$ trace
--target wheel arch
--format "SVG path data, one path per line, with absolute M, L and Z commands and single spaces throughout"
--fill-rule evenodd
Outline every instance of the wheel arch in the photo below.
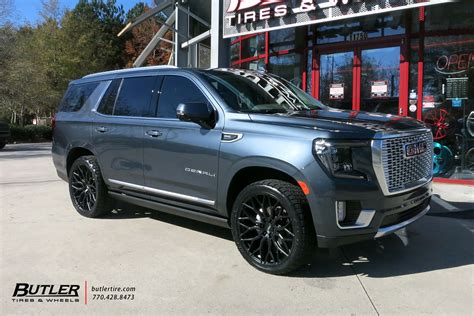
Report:
M 230 213 L 235 199 L 240 191 L 246 186 L 254 182 L 267 179 L 275 179 L 285 181 L 293 184 L 299 186 L 298 181 L 305 181 L 303 176 L 296 167 L 278 159 L 257 158 L 253 157 L 240 162 L 233 167 L 227 174 L 228 175 L 224 181 L 225 185 L 221 186 L 219 196 L 223 198 L 219 199 L 220 210 L 224 210 L 223 215 L 230 217 Z
M 95 155 L 91 149 L 86 146 L 76 146 L 78 147 L 73 147 L 68 150 L 68 152 L 66 160 L 66 171 L 68 176 L 71 167 L 75 160 L 77 160 L 79 157 L 91 155 Z

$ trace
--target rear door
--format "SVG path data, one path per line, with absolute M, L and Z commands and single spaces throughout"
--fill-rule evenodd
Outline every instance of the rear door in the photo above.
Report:
M 213 207 L 216 199 L 218 164 L 218 158 L 222 128 L 222 124 L 217 124 L 215 129 L 205 129 L 194 123 L 179 121 L 176 116 L 176 109 L 179 103 L 194 102 L 201 102 L 210 103 L 209 99 L 210 95 L 193 79 L 179 75 L 166 75 L 163 80 L 159 94 L 159 99 L 156 119 L 150 122 L 145 131 L 144 151 L 145 185 L 158 195 L 171 200 L 191 203 L 200 206 Z M 157 131 L 159 136 L 149 135 L 148 131 Z
M 111 186 L 134 185 L 143 185 L 144 181 L 143 176 L 143 140 L 144 130 L 143 121 L 154 114 L 150 108 L 153 99 L 156 95 L 156 86 L 157 76 L 140 76 L 113 80 L 110 85 L 98 108 L 94 119 L 92 140 L 104 178 Z

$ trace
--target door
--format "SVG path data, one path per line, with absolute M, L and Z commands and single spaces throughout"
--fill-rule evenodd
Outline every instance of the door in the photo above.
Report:
M 400 46 L 371 48 L 366 46 L 354 46 L 350 48 L 340 47 L 336 51 L 325 47 L 317 48 L 320 53 L 316 55 L 315 69 L 318 79 L 315 84 L 316 95 L 323 103 L 335 108 L 349 110 L 358 110 L 391 114 L 399 114 L 402 106 L 400 101 L 400 77 L 401 51 Z
M 179 121 L 176 117 L 176 109 L 179 103 L 196 102 L 210 103 L 208 99 L 196 83 L 188 78 L 177 75 L 164 76 L 163 82 L 161 86 L 157 112 L 157 118 L 149 122 L 145 132 L 144 151 L 145 185 L 150 191 L 169 200 L 192 203 L 200 206 L 213 207 L 216 199 L 219 148 L 220 146 L 221 130 L 217 128 L 211 130 L 202 128 L 195 123 Z M 158 132 L 159 136 L 147 135 L 147 130 L 154 130 Z
M 351 51 L 328 54 L 321 54 L 319 66 L 320 72 L 320 87 L 319 94 L 321 102 L 329 106 L 340 109 L 352 110 L 352 90 L 353 81 L 353 66 L 354 52 Z
M 397 115 L 399 114 L 400 71 L 400 46 L 383 48 L 367 49 L 361 51 L 360 98 L 361 96 L 360 106 L 360 110 L 371 112 L 378 112 Z
M 156 76 L 137 77 L 113 80 L 100 103 L 94 118 L 92 141 L 104 178 L 113 185 L 118 183 L 136 185 L 143 185 L 144 181 L 143 174 L 143 136 L 144 132 L 143 117 L 150 117 L 150 105 L 155 93 Z

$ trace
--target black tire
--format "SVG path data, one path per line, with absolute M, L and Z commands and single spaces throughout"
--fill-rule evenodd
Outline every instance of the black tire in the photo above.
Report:
M 264 180 L 250 184 L 241 191 L 234 202 L 231 217 L 232 236 L 242 256 L 254 267 L 264 272 L 277 275 L 286 274 L 310 262 L 311 258 L 317 247 L 314 228 L 305 197 L 299 187 L 290 183 L 279 180 Z
M 6 142 L 0 142 L 0 150 L 4 148 L 6 146 Z
M 78 213 L 86 217 L 94 218 L 99 217 L 109 212 L 113 209 L 113 200 L 108 194 L 107 188 L 103 180 L 97 160 L 94 156 L 82 156 L 74 161 L 69 172 L 69 189 L 71 200 Z

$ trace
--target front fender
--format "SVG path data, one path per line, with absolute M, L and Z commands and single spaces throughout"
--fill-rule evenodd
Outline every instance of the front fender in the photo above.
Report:
M 224 172 L 220 171 L 219 180 L 217 202 L 217 209 L 223 216 L 227 216 L 227 195 L 232 181 L 237 173 L 242 170 L 249 167 L 254 167 L 271 168 L 286 174 L 297 181 L 302 181 L 307 182 L 304 176 L 300 170 L 286 161 L 268 157 L 258 156 L 252 156 L 243 158 L 236 162 L 221 169 L 222 170 L 227 170 Z

